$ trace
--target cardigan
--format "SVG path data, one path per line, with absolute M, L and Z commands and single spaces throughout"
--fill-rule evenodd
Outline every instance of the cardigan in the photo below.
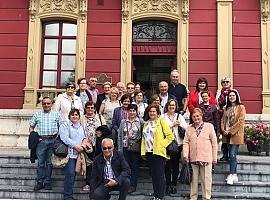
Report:
M 212 163 L 213 161 L 217 161 L 217 140 L 213 125 L 210 123 L 204 122 L 204 125 L 198 137 L 196 131 L 193 125 L 194 124 L 189 125 L 186 131 L 183 143 L 183 157 L 185 158 L 189 158 L 189 161 L 192 162 L 200 161 L 203 162 Z

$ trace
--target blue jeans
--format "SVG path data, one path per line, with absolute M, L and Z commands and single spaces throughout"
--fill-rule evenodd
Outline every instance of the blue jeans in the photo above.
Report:
M 55 140 L 53 139 L 49 139 L 47 140 L 41 140 L 38 144 L 36 149 L 36 153 L 38 161 L 37 174 L 37 182 L 43 184 L 50 184 L 51 182 L 52 167 L 51 158 L 53 151 L 53 147 Z
M 75 175 L 76 175 L 75 171 L 76 163 L 76 159 L 69 159 L 69 160 L 67 164 L 64 169 L 65 176 L 64 181 L 64 200 L 73 200 L 73 188 L 75 180 Z
M 230 165 L 230 173 L 232 174 L 236 174 L 237 172 L 237 157 L 239 146 L 238 144 L 231 144 L 229 145 L 229 149 Z
M 139 174 L 140 158 L 141 158 L 140 153 L 129 151 L 128 152 L 127 148 L 123 148 L 123 152 L 125 159 L 129 165 L 131 170 L 130 186 L 137 188 L 137 183 Z

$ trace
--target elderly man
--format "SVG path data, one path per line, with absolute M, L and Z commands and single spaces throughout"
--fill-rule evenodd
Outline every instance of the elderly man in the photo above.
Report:
M 131 82 L 128 82 L 127 85 L 126 89 L 127 87 L 127 94 L 129 94 L 133 101 L 135 89 L 135 83 Z
M 125 200 L 127 195 L 130 184 L 130 169 L 128 163 L 126 162 L 122 153 L 118 151 L 114 150 L 113 140 L 108 138 L 103 139 L 101 144 L 102 148 L 102 154 L 99 154 L 94 160 L 93 164 L 91 181 L 90 192 L 90 199 L 99 200 L 107 200 L 111 198 L 109 192 L 117 190 L 120 191 L 119 200 Z
M 98 89 L 96 89 L 97 82 L 97 78 L 95 77 L 90 77 L 89 82 L 89 86 L 88 90 L 90 93 L 92 97 L 92 101 L 95 103 L 96 103 L 98 94 L 99 94 Z
M 183 84 L 179 83 L 179 72 L 176 70 L 172 70 L 171 73 L 170 77 L 171 81 L 169 87 L 168 92 L 176 97 L 178 104 L 179 108 L 179 112 L 183 115 L 186 112 L 188 100 L 187 102 L 187 90 L 185 86 Z
M 159 95 L 161 99 L 161 105 L 164 110 L 166 103 L 169 102 L 167 101 L 171 99 L 175 99 L 177 98 L 173 95 L 168 93 L 168 83 L 165 81 L 161 81 L 159 84 L 159 91 L 160 91 Z
M 35 127 L 39 137 L 39 142 L 36 148 L 36 153 L 38 161 L 37 176 L 37 183 L 34 188 L 34 192 L 44 188 L 47 190 L 52 190 L 51 181 L 52 167 L 51 158 L 53 151 L 53 146 L 55 141 L 55 137 L 58 131 L 59 127 L 62 122 L 60 113 L 56 111 L 52 110 L 52 102 L 49 97 L 45 97 L 42 101 L 43 110 L 35 113 L 32 118 L 30 122 L 29 133 L 33 132 Z

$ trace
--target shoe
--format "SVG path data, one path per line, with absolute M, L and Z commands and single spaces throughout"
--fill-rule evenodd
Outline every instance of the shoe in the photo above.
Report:
M 226 156 L 224 156 L 220 158 L 220 161 L 229 161 L 229 158 Z
M 171 187 L 169 186 L 167 186 L 165 191 L 165 195 L 168 195 L 168 197 L 171 193 Z
M 228 185 L 233 185 L 233 175 L 230 174 L 227 178 L 227 180 L 226 180 Z
M 171 186 L 171 194 L 176 194 L 177 193 L 176 186 Z
M 52 190 L 52 187 L 50 183 L 45 183 L 44 185 L 44 189 L 47 190 Z
M 128 191 L 128 194 L 130 194 L 136 191 L 136 188 L 133 186 L 131 186 Z
M 44 187 L 43 183 L 37 183 L 34 187 L 34 191 L 39 191 L 39 190 L 44 188 Z
M 85 191 L 89 191 L 90 190 L 90 186 L 89 185 L 85 185 L 85 187 L 84 185 L 82 189 Z
M 233 174 L 232 176 L 233 182 L 238 182 L 238 178 L 237 174 Z

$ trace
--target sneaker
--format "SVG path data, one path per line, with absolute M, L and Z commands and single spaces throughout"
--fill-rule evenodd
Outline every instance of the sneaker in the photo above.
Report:
M 237 174 L 233 174 L 232 176 L 233 182 L 238 182 L 238 178 Z
M 233 175 L 230 174 L 227 178 L 227 180 L 226 180 L 228 185 L 233 185 Z
M 89 191 L 90 190 L 90 186 L 89 185 L 85 185 L 85 187 L 84 185 L 82 189 L 85 191 Z
M 52 190 L 52 187 L 50 183 L 45 183 L 44 185 L 44 189 L 47 190 Z
M 43 183 L 37 183 L 34 187 L 34 191 L 37 191 L 44 188 L 44 187 Z

